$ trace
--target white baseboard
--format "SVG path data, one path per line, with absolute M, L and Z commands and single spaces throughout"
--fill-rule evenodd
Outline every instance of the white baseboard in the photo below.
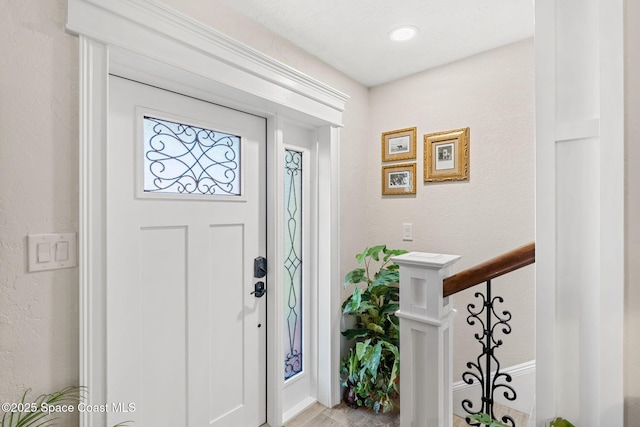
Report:
M 517 399 L 513 401 L 507 400 L 499 389 L 495 397 L 496 402 L 526 414 L 531 414 L 535 397 L 535 360 L 501 370 L 501 372 L 511 375 L 512 381 L 508 384 L 516 391 Z M 481 401 L 481 390 L 479 382 L 468 384 L 462 381 L 453 384 L 453 413 L 462 417 L 468 415 L 462 407 L 462 401 L 468 399 L 474 403 L 474 409 L 480 409 Z

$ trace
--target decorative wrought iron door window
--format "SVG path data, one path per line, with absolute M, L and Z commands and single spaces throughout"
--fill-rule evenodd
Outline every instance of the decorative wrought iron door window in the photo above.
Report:
M 303 367 L 302 340 L 302 300 L 303 296 L 302 251 L 303 246 L 302 235 L 302 189 L 303 185 L 302 164 L 302 153 L 297 151 L 285 150 L 285 173 L 284 177 L 285 203 L 285 218 L 284 255 L 285 281 L 284 285 L 285 305 L 285 339 L 284 348 L 285 380 L 289 379 L 302 372 Z
M 241 148 L 241 137 L 217 131 L 147 116 L 144 116 L 143 122 L 144 144 L 144 167 L 143 190 L 147 193 L 230 196 L 241 196 L 240 152 Z

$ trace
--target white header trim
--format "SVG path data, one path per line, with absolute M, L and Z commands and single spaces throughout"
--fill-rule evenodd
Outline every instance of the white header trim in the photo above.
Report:
M 341 114 L 349 97 L 345 94 L 211 28 L 155 0 L 68 0 L 67 30 L 74 34 L 81 34 L 110 47 L 141 54 L 147 57 L 206 78 L 218 81 L 231 88 L 260 97 L 274 104 L 297 110 L 335 125 L 341 126 Z

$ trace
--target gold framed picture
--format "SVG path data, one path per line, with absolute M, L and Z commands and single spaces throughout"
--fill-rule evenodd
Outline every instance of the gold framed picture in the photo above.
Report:
M 470 128 L 464 128 L 424 135 L 424 182 L 462 181 L 469 180 L 469 150 Z
M 415 127 L 409 128 L 391 131 L 382 133 L 382 161 L 385 162 L 398 160 L 415 159 L 416 157 L 416 129 Z
M 386 166 L 382 166 L 382 195 L 416 194 L 416 163 L 410 164 L 402 164 Z

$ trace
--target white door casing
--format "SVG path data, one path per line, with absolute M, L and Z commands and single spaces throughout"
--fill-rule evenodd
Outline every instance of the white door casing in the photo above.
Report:
M 108 424 L 131 420 L 143 425 L 226 426 L 260 426 L 266 421 L 266 299 L 253 297 L 253 258 L 266 255 L 265 142 L 266 127 L 264 119 L 118 77 L 109 78 L 109 142 L 107 148 L 107 324 L 107 401 L 137 403 L 135 413 L 108 413 Z M 214 173 L 220 164 L 204 164 L 215 178 L 240 177 L 241 195 L 179 194 L 143 192 L 145 164 L 143 120 L 146 116 L 240 136 L 239 150 L 230 150 L 223 138 L 215 145 L 207 132 L 198 132 L 198 143 L 190 144 L 196 139 L 194 128 L 183 133 L 189 152 L 169 149 L 171 143 L 182 147 L 161 124 L 154 125 L 163 133 L 154 145 L 159 154 L 156 170 L 172 162 L 185 168 L 175 171 L 187 174 L 186 186 L 203 176 L 200 165 L 208 158 L 228 161 L 227 175 Z M 181 154 L 178 161 L 167 160 L 166 155 Z M 213 182 L 209 179 L 200 181 L 200 188 Z M 175 182 L 176 174 L 172 173 L 170 183 Z M 219 194 L 225 187 L 215 187 Z
M 87 387 L 89 403 L 102 404 L 107 402 L 106 383 L 106 249 L 103 243 L 106 237 L 106 158 L 108 111 L 108 74 L 112 73 L 205 100 L 211 101 L 264 117 L 267 121 L 267 255 L 275 266 L 282 260 L 277 245 L 281 230 L 277 219 L 282 217 L 281 171 L 285 129 L 282 118 L 317 129 L 317 185 L 324 190 L 318 193 L 314 213 L 317 223 L 317 239 L 312 244 L 312 251 L 317 260 L 318 314 L 317 398 L 320 403 L 331 407 L 340 401 L 339 385 L 336 374 L 339 369 L 339 289 L 333 285 L 340 282 L 339 263 L 339 129 L 347 96 L 220 33 L 153 0 L 68 0 L 67 30 L 79 36 L 80 60 L 80 222 L 79 239 L 80 303 L 80 383 Z M 283 329 L 278 326 L 267 336 L 267 423 L 274 426 L 282 424 L 282 355 Z M 275 291 L 267 294 L 268 325 L 283 325 L 282 294 Z M 80 413 L 82 426 L 103 426 L 106 422 L 105 413 Z M 278 283 L 277 271 L 270 268 L 266 279 L 271 283 Z

